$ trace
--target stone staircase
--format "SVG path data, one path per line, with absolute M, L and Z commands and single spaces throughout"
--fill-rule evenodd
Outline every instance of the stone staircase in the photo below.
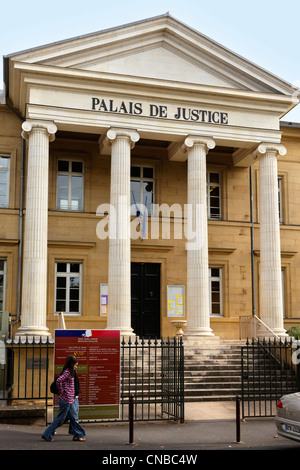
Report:
M 184 341 L 184 382 L 185 402 L 191 402 L 225 400 L 235 400 L 237 395 L 241 395 L 241 346 L 244 342 L 236 340 L 224 340 L 214 337 L 214 339 L 203 339 L 200 344 L 195 345 L 188 342 Z M 153 351 L 147 350 L 147 344 L 143 353 L 139 350 L 131 352 L 130 368 L 128 362 L 125 360 L 125 369 L 122 385 L 124 391 L 124 395 L 128 395 L 129 371 L 131 376 L 131 384 L 135 379 L 134 392 L 137 397 L 141 395 L 142 388 L 151 395 L 155 388 L 158 392 L 161 387 L 161 351 L 157 352 L 157 356 L 154 361 Z
M 231 340 L 225 340 L 215 337 L 211 339 L 203 339 L 198 344 L 194 344 L 189 340 L 184 340 L 184 390 L 185 402 L 226 401 L 235 401 L 237 395 L 242 396 L 242 377 L 241 348 L 247 341 Z M 244 382 L 248 395 L 257 399 L 261 396 L 268 397 L 281 386 L 286 390 L 294 391 L 295 387 L 290 377 L 291 371 L 281 372 L 271 356 L 265 355 L 255 347 L 252 351 L 251 347 L 244 349 Z M 137 349 L 135 357 L 135 350 L 131 352 L 130 367 L 126 366 L 122 386 L 126 394 L 128 389 L 129 375 L 131 376 L 131 381 L 136 380 L 133 390 L 136 397 L 141 397 L 144 392 L 154 401 L 155 391 L 159 394 L 162 386 L 161 363 L 161 350 L 151 351 L 146 345 L 142 354 Z M 245 370 L 246 356 L 249 362 L 249 371 Z
M 224 401 L 235 400 L 237 395 L 241 395 L 241 346 L 244 342 L 236 340 L 221 340 L 217 338 L 213 340 L 207 340 L 199 345 L 193 345 L 185 344 L 184 348 L 185 364 L 185 402 L 213 401 L 222 400 Z

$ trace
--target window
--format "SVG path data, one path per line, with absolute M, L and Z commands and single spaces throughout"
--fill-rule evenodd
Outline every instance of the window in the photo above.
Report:
M 7 208 L 9 205 L 9 191 L 10 171 L 10 156 L 8 155 L 0 154 L 0 208 Z
M 282 177 L 278 177 L 278 201 L 279 219 L 279 223 L 282 224 L 283 224 L 283 205 L 282 188 L 283 179 Z
M 154 202 L 154 170 L 152 167 L 142 166 L 131 166 L 131 199 L 132 215 L 139 215 L 137 211 L 143 211 L 143 206 L 146 206 L 149 215 L 152 214 L 152 205 Z
M 77 315 L 81 314 L 81 297 L 82 275 L 82 263 L 76 262 L 57 262 L 55 267 L 56 271 L 55 275 L 56 279 L 55 296 L 55 310 L 57 313 L 62 312 L 69 314 Z
M 6 282 L 6 261 L 2 259 L 2 261 L 0 258 L 0 314 L 2 314 L 3 311 L 5 311 L 5 300 Z M 0 320 L 1 318 L 1 316 L 0 315 Z
M 220 177 L 220 173 L 216 172 L 207 172 L 207 202 L 208 218 L 210 219 L 221 220 L 221 190 Z
M 57 173 L 57 210 L 76 211 L 83 211 L 83 163 L 79 161 L 58 160 Z
M 209 270 L 210 295 L 210 315 L 216 315 L 223 316 L 222 293 L 222 268 L 215 267 L 211 267 Z

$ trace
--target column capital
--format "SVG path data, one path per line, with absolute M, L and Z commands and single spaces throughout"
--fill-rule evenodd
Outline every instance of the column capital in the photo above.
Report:
M 106 136 L 105 141 L 106 144 L 110 144 L 118 138 L 122 138 L 126 137 L 129 141 L 131 149 L 132 148 L 133 148 L 136 142 L 140 139 L 140 135 L 138 133 L 135 129 L 117 128 L 110 128 L 107 132 Z
M 261 143 L 256 150 L 256 155 L 259 157 L 266 155 L 268 153 L 273 153 L 277 156 L 278 154 L 282 156 L 286 155 L 287 151 L 284 145 L 283 144 L 269 143 Z
M 41 129 L 48 133 L 49 140 L 50 142 L 54 141 L 55 137 L 55 133 L 57 132 L 57 127 L 53 122 L 45 121 L 36 121 L 28 120 L 22 123 L 22 136 L 24 139 L 28 139 L 30 134 L 33 130 L 34 129 Z
M 206 151 L 211 150 L 216 146 L 215 141 L 210 137 L 195 135 L 189 135 L 185 140 L 182 146 L 182 151 L 186 151 L 196 145 L 204 146 Z

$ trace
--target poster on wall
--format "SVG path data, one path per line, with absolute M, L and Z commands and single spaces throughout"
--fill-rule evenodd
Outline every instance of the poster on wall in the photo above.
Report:
M 184 286 L 180 285 L 168 285 L 167 288 L 167 307 L 168 317 L 175 317 L 180 318 L 184 317 L 185 313 L 185 299 L 184 290 L 185 292 Z
M 107 317 L 108 313 L 108 284 L 106 284 L 102 283 L 101 285 L 100 283 L 100 316 L 104 316 Z
M 55 330 L 54 377 L 58 376 L 62 371 L 66 359 L 68 355 L 74 355 L 78 360 L 78 365 L 77 372 L 80 384 L 79 403 L 79 420 L 92 419 L 118 419 L 120 414 L 120 331 L 114 330 Z M 58 410 L 58 397 L 54 394 L 54 417 Z

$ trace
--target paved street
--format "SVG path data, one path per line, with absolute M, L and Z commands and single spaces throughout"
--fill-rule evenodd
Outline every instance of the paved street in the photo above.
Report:
M 103 451 L 107 450 L 128 451 L 132 450 L 171 451 L 224 450 L 240 450 L 293 449 L 300 450 L 300 444 L 281 437 L 276 437 L 276 430 L 272 419 L 261 419 L 243 422 L 241 428 L 241 442 L 236 444 L 235 425 L 234 421 L 192 421 L 182 424 L 170 422 L 152 423 L 135 423 L 133 444 L 129 444 L 129 428 L 127 424 L 88 424 L 84 425 L 87 435 L 87 442 L 73 442 L 72 437 L 68 435 L 68 426 L 61 427 L 57 432 L 54 442 L 47 442 L 40 438 L 45 427 L 37 425 L 0 425 L 0 450 L 99 450 Z
M 54 442 L 47 442 L 40 438 L 45 427 L 43 424 L 27 425 L 13 424 L 0 424 L 0 450 L 94 450 L 101 451 L 102 458 L 108 455 L 112 456 L 117 455 L 139 455 L 139 451 L 144 451 L 143 456 L 159 452 L 183 455 L 186 450 L 197 456 L 201 451 L 218 450 L 277 450 L 300 451 L 300 443 L 277 436 L 276 429 L 273 418 L 248 419 L 241 422 L 240 443 L 236 443 L 236 424 L 233 403 L 221 403 L 201 404 L 197 403 L 186 407 L 186 420 L 183 424 L 176 422 L 135 422 L 134 427 L 133 443 L 129 443 L 129 423 L 110 423 L 106 424 L 94 423 L 83 424 L 87 434 L 86 442 L 73 442 L 72 437 L 68 435 L 68 426 L 65 425 L 58 429 Z M 138 461 L 133 464 L 138 465 Z

